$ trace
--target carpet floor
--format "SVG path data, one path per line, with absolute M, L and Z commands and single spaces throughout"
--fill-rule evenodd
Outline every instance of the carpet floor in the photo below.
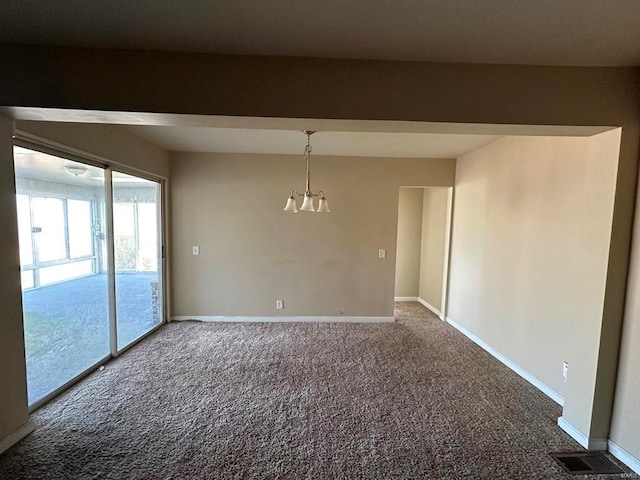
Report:
M 555 425 L 561 407 L 417 303 L 397 304 L 396 324 L 252 324 L 181 322 L 169 324 L 31 415 L 37 430 L 0 457 L 0 479 L 224 479 L 228 478 L 349 479 L 528 479 L 577 478 L 567 474 L 547 455 L 551 452 L 576 451 L 581 447 Z M 631 474 L 576 477 L 586 479 L 640 478 Z

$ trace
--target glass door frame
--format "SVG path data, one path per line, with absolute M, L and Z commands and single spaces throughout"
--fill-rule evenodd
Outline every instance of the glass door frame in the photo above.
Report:
M 108 233 L 107 242 L 109 270 L 114 273 L 109 275 L 110 307 L 111 353 L 114 358 L 121 354 L 157 330 L 168 322 L 168 316 L 166 282 L 167 269 L 166 254 L 166 206 L 165 201 L 167 189 L 166 184 L 166 179 L 154 175 L 121 165 L 114 166 L 108 165 L 105 172 L 105 184 L 108 191 L 105 197 Z M 115 243 L 113 201 L 113 172 L 129 175 L 158 184 L 157 218 L 158 222 L 158 246 L 159 290 L 161 297 L 161 322 L 146 332 L 118 350 L 117 333 L 117 310 L 115 277 L 116 273 L 115 262 Z
M 167 182 L 164 178 L 128 167 L 94 155 L 75 152 L 58 144 L 50 144 L 46 141 L 39 138 L 32 138 L 28 135 L 16 131 L 13 143 L 16 146 L 44 153 L 75 162 L 93 166 L 104 170 L 104 191 L 106 223 L 106 248 L 108 284 L 110 354 L 99 360 L 51 392 L 27 407 L 30 414 L 54 398 L 110 360 L 117 357 L 124 352 L 156 331 L 168 322 L 167 293 L 167 266 L 166 249 L 167 239 L 166 214 Z M 112 175 L 113 171 L 120 172 L 158 183 L 159 187 L 158 217 L 160 221 L 158 231 L 159 253 L 158 258 L 160 271 L 161 315 L 161 322 L 120 350 L 117 347 L 116 299 L 114 234 L 113 227 L 113 188 Z

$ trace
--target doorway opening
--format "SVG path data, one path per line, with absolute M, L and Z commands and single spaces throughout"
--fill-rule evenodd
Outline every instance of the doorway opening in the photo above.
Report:
M 395 291 L 395 301 L 417 301 L 444 320 L 446 315 L 448 267 L 453 191 L 453 187 L 400 187 L 399 191 Z

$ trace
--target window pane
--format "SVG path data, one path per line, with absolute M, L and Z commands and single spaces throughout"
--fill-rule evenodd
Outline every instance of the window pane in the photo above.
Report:
M 92 273 L 93 267 L 93 260 L 86 260 L 86 261 L 67 263 L 61 265 L 43 268 L 39 269 L 40 275 L 40 282 L 41 286 L 47 285 L 58 282 L 88 275 Z
M 19 238 L 20 260 L 21 265 L 30 265 L 34 263 L 33 257 L 32 240 L 31 220 L 30 203 L 29 196 L 24 194 L 17 194 L 17 204 L 18 224 Z
M 157 213 L 157 207 L 156 203 L 139 203 L 138 208 L 139 249 L 138 263 L 140 271 L 157 271 L 158 252 Z
M 34 286 L 33 270 L 28 270 L 26 271 L 22 271 L 21 274 L 21 281 L 22 289 L 27 289 L 35 287 Z
M 93 242 L 91 218 L 91 204 L 89 201 L 69 199 L 67 202 L 70 256 L 74 258 L 92 255 L 93 251 L 92 240 Z
M 44 262 L 63 259 L 66 258 L 66 246 L 65 229 L 63 200 L 58 198 L 35 197 L 32 201 L 34 222 L 38 259 L 40 263 Z
M 91 204 L 100 205 L 104 202 L 104 170 L 24 148 L 14 147 L 17 189 L 22 196 L 18 201 L 18 214 L 25 237 L 30 233 L 25 199 L 31 194 L 35 226 L 43 230 L 33 234 L 41 261 L 60 260 L 59 265 L 22 271 L 24 331 L 27 374 L 27 389 L 29 405 L 34 404 L 110 354 L 108 276 L 94 271 L 94 261 L 67 262 L 67 238 L 74 255 L 91 253 L 94 231 L 92 223 L 96 223 L 96 231 L 100 236 L 104 231 L 104 216 L 99 214 L 93 219 L 90 210 Z M 29 255 L 29 243 L 21 240 L 21 259 Z M 96 257 L 102 258 L 103 242 L 96 242 Z M 65 202 L 67 206 L 68 222 L 65 221 Z M 39 277 L 40 283 L 33 283 Z
M 115 259 L 116 269 L 116 297 L 117 343 L 118 349 L 122 349 L 163 321 L 161 273 L 158 248 L 160 227 L 158 223 L 158 212 L 160 196 L 160 187 L 158 183 L 123 174 L 114 171 L 113 178 Z
M 114 225 L 115 263 L 116 271 L 136 271 L 136 258 L 137 254 L 135 232 L 135 228 L 134 203 L 114 203 L 113 207 Z

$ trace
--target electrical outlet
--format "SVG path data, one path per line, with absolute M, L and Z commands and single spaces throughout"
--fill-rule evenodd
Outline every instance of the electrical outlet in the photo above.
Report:
M 563 364 L 562 374 L 565 381 L 565 383 L 566 383 L 568 375 L 568 369 L 569 367 L 568 362 L 564 361 Z
M 283 310 L 284 308 L 284 301 L 282 300 L 276 300 L 276 309 L 279 310 Z

